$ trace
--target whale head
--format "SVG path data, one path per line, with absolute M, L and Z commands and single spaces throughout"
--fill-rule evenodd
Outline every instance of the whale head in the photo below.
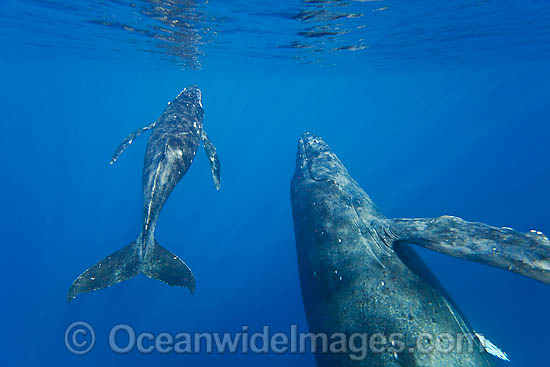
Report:
M 202 108 L 202 94 L 200 89 L 196 85 L 192 85 L 187 87 L 180 92 L 176 98 L 171 104 L 188 106 L 190 104 L 197 106 Z
M 342 163 L 326 142 L 319 136 L 307 132 L 299 139 L 297 156 L 296 169 L 300 170 L 305 179 L 311 179 L 315 181 L 325 181 L 337 178 L 342 175 L 348 176 L 348 172 Z
M 291 183 L 293 196 L 300 196 L 305 193 L 309 194 L 316 192 L 312 200 L 314 202 L 320 202 L 323 200 L 329 200 L 329 196 L 325 194 L 331 191 L 331 200 L 335 202 L 350 203 L 350 198 L 354 198 L 352 205 L 356 210 L 369 216 L 382 217 L 382 215 L 377 208 L 373 201 L 351 176 L 343 164 L 327 143 L 321 137 L 307 132 L 299 140 L 295 173 Z M 338 199 L 333 195 L 339 195 Z

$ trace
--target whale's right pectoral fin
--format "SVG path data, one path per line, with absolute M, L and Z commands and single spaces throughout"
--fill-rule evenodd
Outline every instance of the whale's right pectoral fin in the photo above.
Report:
M 444 216 L 438 218 L 418 219 L 382 219 L 380 224 L 391 237 L 392 241 L 402 241 L 418 245 L 448 255 L 504 269 L 550 284 L 550 241 L 545 235 L 537 231 L 522 233 L 509 228 L 494 227 L 481 223 L 468 222 L 456 217 Z
M 155 127 L 156 123 L 156 121 L 151 124 L 145 127 L 139 129 L 135 131 L 126 137 L 123 141 L 117 148 L 112 157 L 110 161 L 110 164 L 114 164 L 122 153 L 129 145 L 133 143 L 134 140 L 142 134 L 142 133 Z
M 205 131 L 203 129 L 202 135 L 202 139 L 207 156 L 209 161 L 214 182 L 217 190 L 219 190 L 221 182 L 220 173 L 220 164 L 215 147 L 211 141 L 208 137 Z

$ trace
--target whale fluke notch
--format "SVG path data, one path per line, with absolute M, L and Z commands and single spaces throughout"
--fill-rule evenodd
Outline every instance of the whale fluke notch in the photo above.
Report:
M 117 148 L 114 153 L 109 163 L 110 164 L 114 164 L 126 148 L 133 143 L 134 140 L 141 135 L 145 131 L 153 129 L 156 125 L 156 121 L 151 124 L 145 127 L 138 129 L 132 133 L 127 136 Z
M 550 285 L 550 240 L 540 232 L 523 233 L 507 228 L 494 227 L 483 223 L 469 222 L 457 217 L 447 216 L 442 216 L 437 218 L 416 218 L 382 219 L 381 224 L 384 228 L 388 228 L 397 241 L 410 243 L 452 256 L 508 270 Z
M 203 129 L 201 138 L 209 161 L 214 182 L 217 190 L 219 190 L 221 182 L 220 175 L 220 163 L 218 158 L 216 149 L 204 130 Z

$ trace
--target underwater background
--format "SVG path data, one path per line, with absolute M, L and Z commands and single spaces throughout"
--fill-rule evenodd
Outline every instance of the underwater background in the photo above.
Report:
M 432 217 L 445 214 L 527 232 L 533 228 L 549 234 L 550 196 L 550 3 L 545 1 L 327 1 L 96 1 L 0 1 L 0 64 L 2 235 L 0 270 L 4 291 L 1 305 L 0 365 L 110 366 L 131 365 L 315 366 L 312 354 L 168 354 L 114 353 L 108 346 L 108 332 L 115 324 L 129 324 L 138 332 L 239 332 L 245 324 L 254 332 L 268 324 L 274 332 L 287 332 L 292 324 L 307 331 L 299 284 L 289 193 L 298 137 L 307 130 L 322 136 L 387 217 Z M 84 294 L 68 305 L 65 294 L 74 278 L 98 260 L 133 241 L 140 232 L 142 217 L 142 163 L 148 136 L 138 138 L 112 167 L 108 163 L 113 151 L 129 133 L 154 121 L 183 88 L 194 83 L 201 87 L 205 112 L 204 126 L 218 150 L 222 171 L 222 189 L 216 193 L 205 153 L 201 152 L 165 205 L 157 229 L 156 239 L 190 265 L 198 282 L 195 294 L 141 276 L 98 292 Z M 475 328 L 506 352 L 515 366 L 548 366 L 550 288 L 541 283 L 511 273 L 416 248 Z M 68 353 L 64 341 L 65 328 L 76 320 L 92 324 L 98 338 L 94 349 L 84 357 Z

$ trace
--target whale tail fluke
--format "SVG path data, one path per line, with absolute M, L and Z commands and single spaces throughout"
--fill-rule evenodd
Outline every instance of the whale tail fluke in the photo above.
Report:
M 139 240 L 128 245 L 103 259 L 88 269 L 77 278 L 71 286 L 68 293 L 67 300 L 69 302 L 76 298 L 79 294 L 102 289 L 132 278 L 141 273 L 150 278 L 160 280 L 172 286 L 182 286 L 187 287 L 193 294 L 195 289 L 195 278 L 189 267 L 177 256 L 161 246 L 156 242 L 150 251 L 147 251 L 142 261 L 140 255 L 140 248 L 137 244 Z
M 133 242 L 100 261 L 81 274 L 72 284 L 68 292 L 67 301 L 70 302 L 80 294 L 105 288 L 129 279 L 139 274 L 140 270 L 139 247 Z
M 195 279 L 191 270 L 179 257 L 163 247 L 159 243 L 155 241 L 151 251 L 145 255 L 145 257 L 141 270 L 143 274 L 150 278 L 159 280 L 164 282 L 171 286 L 179 286 L 188 288 L 193 295 L 195 288 Z

